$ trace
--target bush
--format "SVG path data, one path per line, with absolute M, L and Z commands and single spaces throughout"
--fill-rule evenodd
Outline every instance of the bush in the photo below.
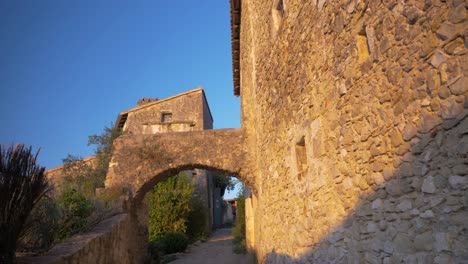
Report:
M 85 231 L 88 227 L 87 222 L 87 217 L 90 216 L 94 209 L 93 203 L 82 194 L 78 192 L 74 189 L 70 189 L 65 191 L 61 196 L 56 199 L 61 208 L 62 219 L 60 222 L 59 239 L 64 239 L 69 237 L 77 233 Z
M 203 239 L 207 237 L 206 230 L 208 217 L 207 219 L 207 210 L 202 201 L 193 196 L 191 204 L 191 209 L 188 216 L 187 221 L 187 232 L 186 232 L 188 236 L 191 241 L 195 241 L 199 239 Z
M 178 176 L 172 177 L 159 183 L 146 195 L 145 200 L 149 207 L 149 222 L 148 226 L 149 236 L 149 240 L 158 240 L 164 236 L 168 232 L 178 232 L 185 233 L 187 230 L 187 218 L 189 214 L 192 195 L 194 191 L 194 186 L 186 174 L 182 172 Z
M 0 263 L 15 263 L 15 253 L 17 246 L 17 241 L 30 214 L 33 208 L 44 195 L 49 191 L 49 187 L 45 172 L 45 168 L 37 164 L 37 154 L 33 155 L 31 147 L 27 148 L 23 145 L 12 145 L 8 148 L 0 145 L 0 235 Z
M 20 251 L 37 252 L 44 251 L 51 247 L 53 243 L 66 238 L 76 233 L 85 231 L 101 220 L 114 214 L 122 208 L 115 208 L 120 205 L 116 200 L 121 195 L 115 190 L 108 191 L 99 199 L 95 194 L 96 188 L 103 187 L 110 159 L 113 140 L 121 135 L 121 131 L 106 127 L 101 135 L 90 135 L 87 145 L 95 145 L 96 159 L 90 162 L 71 155 L 63 159 L 64 167 L 62 174 L 64 181 L 59 186 L 55 186 L 54 197 L 43 197 L 49 189 L 45 175 L 45 168 L 39 166 L 36 162 L 37 153 L 34 157 L 31 153 L 31 148 L 27 149 L 22 145 L 12 146 L 7 150 L 0 146 L 0 211 L 5 213 L 0 215 L 0 263 L 12 263 L 17 239 Z M 37 207 L 31 213 L 31 209 L 37 203 Z M 20 233 L 24 223 L 25 231 Z
M 246 254 L 247 251 L 246 246 L 246 242 L 245 237 L 244 239 L 238 240 L 236 241 L 235 239 L 234 244 L 234 250 L 233 250 L 235 254 Z
M 25 228 L 18 242 L 18 251 L 29 252 L 45 252 L 53 245 L 58 235 L 58 231 L 60 216 L 60 211 L 54 199 L 47 197 L 43 197 L 37 204 L 32 211 L 25 224 Z
M 184 251 L 187 247 L 189 242 L 187 237 L 184 233 L 178 232 L 171 232 L 166 234 L 160 239 L 160 243 L 162 251 L 166 254 L 170 254 Z
M 96 189 L 103 187 L 111 156 L 111 151 L 113 142 L 122 132 L 111 127 L 105 127 L 102 134 L 89 136 L 88 145 L 95 145 L 95 151 L 96 159 L 92 160 L 83 160 L 79 157 L 69 155 L 63 160 L 64 168 L 62 172 L 64 180 L 56 191 L 56 201 L 61 213 L 62 220 L 59 223 L 59 230 L 58 239 L 63 240 L 77 233 L 83 232 L 89 229 L 92 225 L 96 224 L 103 219 L 114 214 L 117 209 L 113 207 L 113 199 L 117 199 L 120 195 L 114 190 L 110 190 L 103 193 L 102 197 L 96 197 Z
M 103 188 L 111 156 L 113 141 L 123 133 L 112 125 L 109 127 L 104 127 L 103 133 L 99 135 L 92 135 L 88 137 L 88 146 L 95 145 L 95 151 L 94 151 L 96 158 L 93 160 L 84 160 L 80 157 L 69 154 L 67 157 L 62 160 L 64 165 L 63 174 L 64 181 L 61 190 L 74 189 L 83 194 L 88 198 L 94 198 L 96 188 Z
M 236 223 L 232 233 L 233 234 L 234 242 L 234 252 L 237 254 L 245 254 L 247 250 L 246 249 L 246 234 L 245 211 L 245 198 L 243 194 L 243 190 L 241 190 L 241 193 L 236 200 L 236 220 L 235 218 Z
M 161 260 L 161 251 L 162 251 L 161 247 L 161 243 L 158 241 L 150 241 L 148 245 L 148 253 L 145 262 L 145 264 L 159 264 Z

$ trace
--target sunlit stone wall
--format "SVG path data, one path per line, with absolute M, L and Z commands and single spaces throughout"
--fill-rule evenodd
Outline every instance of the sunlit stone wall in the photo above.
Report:
M 269 263 L 397 263 L 461 263 L 468 259 L 468 165 L 467 32 L 468 28 L 466 2 L 461 0 L 389 1 L 305 1 L 279 0 L 271 1 L 243 0 L 240 33 L 242 125 L 246 133 L 247 160 L 255 178 L 255 245 L 260 260 Z

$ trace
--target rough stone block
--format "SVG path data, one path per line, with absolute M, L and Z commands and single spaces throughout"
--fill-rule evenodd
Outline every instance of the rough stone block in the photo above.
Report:
M 450 246 L 450 241 L 448 233 L 440 232 L 435 234 L 435 240 L 433 245 L 436 252 L 449 251 L 450 251 L 451 247 Z
M 430 62 L 433 66 L 437 68 L 441 64 L 447 60 L 447 56 L 441 51 L 439 50 L 435 50 Z
M 449 88 L 452 93 L 453 94 L 457 95 L 461 95 L 465 94 L 468 90 L 468 78 L 464 76 L 459 78 L 454 82 L 455 83 L 450 84 Z
M 467 177 L 457 176 L 459 175 L 454 175 L 449 177 L 449 183 L 451 187 L 457 189 L 455 188 L 466 187 L 464 188 L 468 187 L 466 186 L 468 182 Z

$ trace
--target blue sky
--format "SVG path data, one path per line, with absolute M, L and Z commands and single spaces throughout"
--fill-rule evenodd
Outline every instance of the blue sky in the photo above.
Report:
M 54 0 L 1 0 L 0 5 L 0 107 L 1 115 L 0 144 L 21 143 L 32 145 L 35 150 L 41 148 L 39 163 L 49 168 L 61 165 L 61 161 L 68 153 L 84 157 L 91 155 L 94 149 L 87 146 L 88 135 L 100 133 L 104 127 L 115 121 L 119 112 L 134 107 L 140 97 L 152 97 L 165 98 L 200 86 L 204 87 L 213 116 L 215 128 L 240 127 L 240 110 L 239 99 L 233 95 L 230 37 L 229 0 L 120 1 L 116 0 L 99 1 L 91 0 L 70 1 Z

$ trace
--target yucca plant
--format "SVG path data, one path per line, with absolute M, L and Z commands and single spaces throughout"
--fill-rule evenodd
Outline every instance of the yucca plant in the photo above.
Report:
M 30 213 L 34 206 L 50 189 L 45 173 L 45 167 L 41 167 L 37 162 L 37 156 L 39 151 L 33 156 L 31 147 L 27 148 L 21 144 L 17 144 L 7 148 L 0 144 L 0 263 L 10 264 L 15 262 L 16 243 L 23 229 L 25 223 Z

